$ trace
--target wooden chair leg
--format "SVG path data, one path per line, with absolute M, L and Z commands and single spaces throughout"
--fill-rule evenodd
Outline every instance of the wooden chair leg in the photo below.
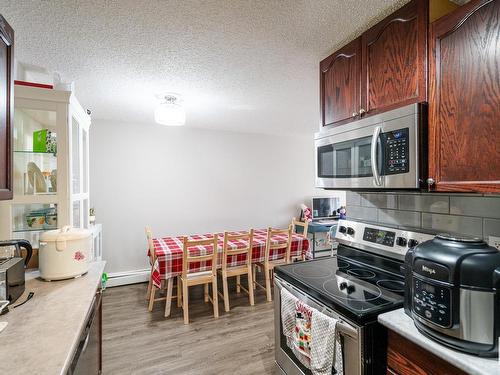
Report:
M 150 298 L 151 291 L 152 287 L 152 280 L 151 275 L 149 278 L 147 290 L 146 299 L 147 300 L 151 299 Z
M 256 290 L 256 286 L 257 287 L 255 283 L 256 279 L 256 272 L 257 266 L 255 265 L 253 265 L 252 270 L 253 275 L 252 279 L 253 283 L 252 286 L 253 284 L 253 289 Z
M 252 271 L 253 270 L 249 269 L 248 274 L 248 290 L 250 305 L 253 306 L 254 306 L 254 289 L 255 283 L 254 285 Z
M 153 284 L 151 290 L 150 294 L 148 310 L 149 311 L 151 312 L 153 308 L 155 296 L 156 290 L 156 288 Z
M 266 291 L 267 301 L 270 302 L 272 301 L 271 286 L 271 277 L 269 268 L 265 267 L 265 277 Z
M 178 276 L 177 279 L 177 307 L 182 307 L 182 286 L 180 276 Z
M 212 284 L 213 298 L 212 296 L 214 312 L 214 317 L 217 318 L 219 317 L 218 302 L 218 298 L 217 279 L 217 275 L 215 275 L 212 280 Z
M 237 284 L 236 291 L 237 293 L 241 293 L 241 286 L 240 288 L 241 283 L 241 279 L 240 275 L 237 275 L 236 278 L 236 286 Z
M 165 317 L 169 317 L 170 316 L 171 308 L 172 296 L 172 292 L 174 280 L 173 278 L 169 278 L 167 282 L 167 291 L 166 298 L 165 311 L 164 315 Z
M 183 310 L 184 324 L 189 324 L 189 320 L 188 303 L 188 288 L 187 281 L 182 281 L 182 293 L 183 297 L 182 298 L 183 306 Z
M 223 287 L 224 305 L 225 311 L 228 312 L 230 311 L 229 299 L 228 286 L 228 282 L 227 277 L 224 273 L 222 276 Z
M 209 302 L 209 284 L 204 284 L 204 302 L 207 303 Z

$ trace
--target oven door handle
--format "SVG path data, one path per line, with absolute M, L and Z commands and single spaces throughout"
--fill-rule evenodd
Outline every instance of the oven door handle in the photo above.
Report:
M 381 132 L 381 128 L 380 126 L 376 126 L 373 133 L 372 137 L 371 146 L 371 164 L 372 172 L 375 183 L 378 187 L 382 185 L 381 178 L 378 171 L 378 167 L 377 148 L 378 140 Z
M 336 329 L 338 329 L 340 333 L 348 336 L 357 341 L 358 339 L 358 330 L 346 322 L 342 320 L 339 314 L 333 311 L 327 307 L 315 301 L 313 302 L 319 306 L 309 306 L 315 309 L 330 316 L 337 320 Z M 284 288 L 290 292 L 293 295 L 298 298 L 302 297 L 306 299 L 312 300 L 312 298 L 303 294 L 294 287 L 288 283 L 278 279 L 274 276 L 274 282 L 276 286 L 280 289 Z

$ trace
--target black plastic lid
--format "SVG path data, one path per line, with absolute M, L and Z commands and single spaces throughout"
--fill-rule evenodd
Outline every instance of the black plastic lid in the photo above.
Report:
M 440 234 L 431 240 L 423 242 L 415 247 L 413 253 L 412 268 L 415 269 L 415 262 L 420 259 L 426 262 L 432 262 L 439 266 L 446 267 L 448 271 L 449 278 L 448 282 L 458 286 L 470 288 L 478 288 L 486 290 L 491 290 L 495 288 L 500 288 L 500 251 L 493 247 L 488 246 L 488 244 L 481 239 L 454 234 Z

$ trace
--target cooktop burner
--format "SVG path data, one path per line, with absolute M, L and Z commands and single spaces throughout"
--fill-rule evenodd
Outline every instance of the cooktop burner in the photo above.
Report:
M 386 289 L 393 292 L 403 293 L 404 291 L 404 282 L 399 280 L 387 280 L 383 279 L 385 280 L 379 280 L 375 283 L 380 287 Z
M 326 267 L 320 265 L 310 264 L 304 264 L 304 266 L 295 268 L 292 271 L 295 275 L 306 278 L 320 278 L 329 277 L 333 274 L 333 270 Z
M 402 276 L 395 275 L 377 267 L 369 266 L 363 262 L 366 258 L 353 259 L 342 256 L 295 263 L 275 268 L 277 276 L 303 290 L 308 294 L 336 307 L 340 307 L 361 320 L 398 307 L 402 305 L 404 285 Z
M 358 268 L 354 269 L 351 269 L 347 270 L 347 273 L 353 276 L 363 279 L 370 279 L 375 277 L 376 276 L 374 272 L 367 269 L 363 269 Z

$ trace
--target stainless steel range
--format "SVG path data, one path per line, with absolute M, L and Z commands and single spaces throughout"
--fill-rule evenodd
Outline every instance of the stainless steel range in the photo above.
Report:
M 280 373 L 290 375 L 312 373 L 304 366 L 287 346 L 281 323 L 281 289 L 285 288 L 301 301 L 312 308 L 339 320 L 337 327 L 341 337 L 343 357 L 343 373 L 347 375 L 385 373 L 386 345 L 386 330 L 376 322 L 378 314 L 402 307 L 404 298 L 404 276 L 401 270 L 405 255 L 409 248 L 433 237 L 433 235 L 353 221 L 340 220 L 335 237 L 340 244 L 334 257 L 290 264 L 276 268 L 274 281 L 275 299 L 275 357 Z M 332 367 L 332 374 L 337 374 L 336 370 Z

